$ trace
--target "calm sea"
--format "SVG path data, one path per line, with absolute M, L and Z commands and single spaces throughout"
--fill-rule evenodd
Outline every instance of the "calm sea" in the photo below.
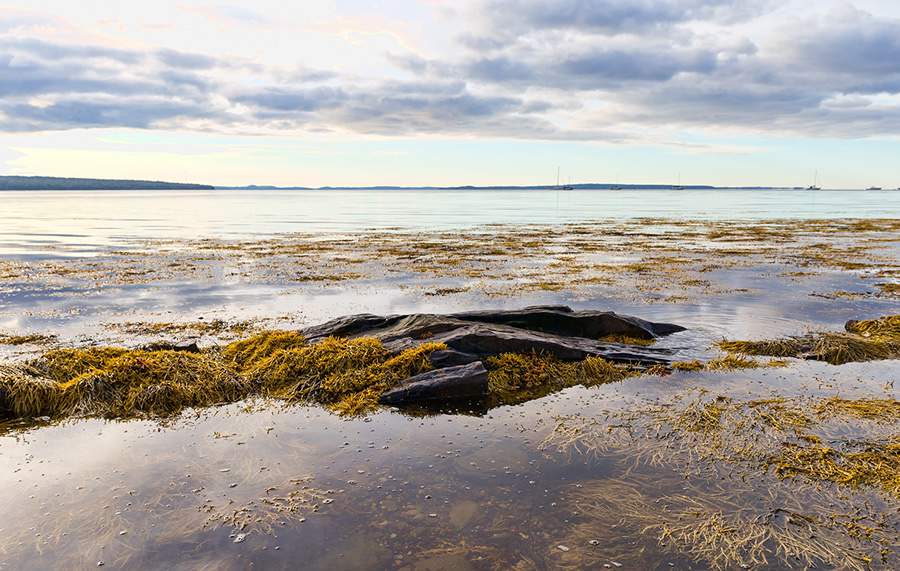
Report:
M 487 224 L 553 224 L 607 219 L 653 217 L 708 219 L 835 218 L 900 217 L 900 191 L 696 190 L 572 190 L 262 190 L 168 191 L 12 191 L 0 193 L 0 254 L 47 252 L 86 255 L 117 246 L 159 238 L 248 238 L 291 232 L 346 232 L 371 228 L 460 229 Z

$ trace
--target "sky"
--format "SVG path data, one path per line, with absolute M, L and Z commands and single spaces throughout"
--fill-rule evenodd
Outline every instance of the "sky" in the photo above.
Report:
M 819 183 L 829 188 L 900 187 L 900 2 L 893 0 L 441 0 L 224 1 L 0 0 L 0 174 L 149 179 L 229 185 L 378 185 L 549 184 L 560 167 L 565 181 L 592 182 L 807 186 L 818 171 Z

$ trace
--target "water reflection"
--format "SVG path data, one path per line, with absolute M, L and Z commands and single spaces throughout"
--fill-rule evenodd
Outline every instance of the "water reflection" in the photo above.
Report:
M 485 224 L 553 224 L 613 218 L 772 219 L 788 216 L 792 218 L 863 218 L 900 216 L 900 193 L 871 191 L 709 190 L 640 190 L 602 191 L 578 190 L 565 192 L 506 190 L 393 190 L 365 191 L 339 190 L 244 190 L 190 191 L 102 191 L 2 192 L 1 196 L 3 229 L 0 233 L 0 254 L 30 253 L 45 248 L 82 255 L 153 239 L 210 237 L 225 238 L 251 238 L 293 232 L 340 232 L 392 227 L 410 229 L 460 229 Z
M 389 410 L 364 419 L 344 420 L 313 407 L 240 404 L 202 412 L 170 423 L 82 420 L 0 436 L 0 508 L 6 517 L 0 531 L 1 569 L 87 568 L 101 561 L 111 568 L 295 568 L 299 560 L 309 569 L 424 569 L 575 568 L 589 561 L 600 567 L 612 561 L 642 568 L 668 568 L 668 563 L 687 565 L 687 557 L 666 549 L 631 526 L 585 516 L 574 497 L 622 482 L 648 498 L 677 495 L 688 484 L 675 467 L 635 461 L 628 450 L 612 450 L 594 457 L 566 456 L 539 447 L 560 414 L 602 419 L 617 411 L 631 411 L 685 397 L 695 390 L 759 399 L 771 395 L 867 395 L 884 391 L 883 383 L 897 366 L 890 363 L 857 364 L 839 368 L 809 362 L 789 369 L 639 379 L 591 389 L 575 388 L 527 404 L 492 409 L 482 416 L 447 414 L 412 416 Z M 768 488 L 793 489 L 769 477 L 746 481 L 745 507 L 766 501 Z M 306 485 L 320 495 L 291 514 L 271 507 Z M 691 486 L 723 493 L 717 479 L 690 480 Z M 827 387 L 816 379 L 828 376 Z

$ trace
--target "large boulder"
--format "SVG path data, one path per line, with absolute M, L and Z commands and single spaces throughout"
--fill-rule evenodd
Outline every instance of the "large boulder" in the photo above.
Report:
M 485 397 L 488 392 L 488 376 L 487 371 L 481 362 L 476 362 L 429 371 L 409 378 L 400 386 L 383 393 L 378 401 L 382 404 L 393 405 L 401 405 L 434 401 L 449 401 L 463 399 L 476 399 Z
M 309 340 L 314 341 L 328 336 L 351 337 L 364 335 L 377 337 L 387 341 L 403 338 L 421 339 L 458 328 L 461 322 L 504 325 L 520 329 L 569 337 L 578 337 L 595 340 L 608 335 L 620 335 L 643 339 L 650 339 L 685 330 L 679 325 L 650 322 L 635 317 L 619 315 L 612 312 L 590 311 L 574 311 L 566 306 L 535 306 L 517 310 L 479 311 L 457 313 L 448 315 L 420 314 L 380 316 L 365 314 L 342 317 L 323 324 L 305 329 L 303 333 Z
M 642 339 L 650 339 L 681 331 L 686 328 L 673 324 L 649 322 L 635 317 L 619 315 L 613 312 L 590 311 L 574 311 L 566 306 L 532 306 L 520 310 L 482 311 L 466 312 L 451 314 L 450 317 L 467 321 L 507 325 L 523 329 L 570 337 L 580 337 L 590 339 L 597 339 L 609 335 L 618 335 Z

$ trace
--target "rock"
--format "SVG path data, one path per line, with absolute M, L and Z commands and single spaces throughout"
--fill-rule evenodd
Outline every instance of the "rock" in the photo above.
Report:
M 431 352 L 429 359 L 433 367 L 437 369 L 467 364 L 480 360 L 480 356 L 470 353 L 465 353 L 451 349 Z
M 161 341 L 150 343 L 139 348 L 142 350 L 151 352 L 160 351 L 174 351 L 194 353 L 199 353 L 201 350 L 196 339 L 190 339 L 177 342 Z
M 533 306 L 517 310 L 473 311 L 444 315 L 418 314 L 381 316 L 366 314 L 346 316 L 303 330 L 304 335 L 311 341 L 330 336 L 350 337 L 380 333 L 379 337 L 397 339 L 404 337 L 419 339 L 458 327 L 459 321 L 504 325 L 527 330 L 571 337 L 598 339 L 607 335 L 623 335 L 645 339 L 666 335 L 684 330 L 681 326 L 665 323 L 654 323 L 634 317 L 599 311 L 575 311 L 566 306 Z
M 564 306 L 537 306 L 519 310 L 467 312 L 448 315 L 426 314 L 395 315 L 383 317 L 367 314 L 345 317 L 303 330 L 304 335 L 313 342 L 328 336 L 370 336 L 379 339 L 390 352 L 395 354 L 430 341 L 447 344 L 449 352 L 437 352 L 431 359 L 436 369 L 471 363 L 486 357 L 508 352 L 539 352 L 552 355 L 563 360 L 580 360 L 590 356 L 599 356 L 612 361 L 648 365 L 668 363 L 667 350 L 597 341 L 601 337 L 612 334 L 647 339 L 683 330 L 679 325 L 655 323 L 610 312 L 576 311 Z
M 375 329 L 383 328 L 391 325 L 405 316 L 400 315 L 378 316 L 371 314 L 358 314 L 338 318 L 317 326 L 307 328 L 302 331 L 307 340 L 313 341 L 331 336 L 340 337 L 354 337 Z
M 535 352 L 551 355 L 561 360 L 576 361 L 591 356 L 599 356 L 616 362 L 631 362 L 650 365 L 655 364 L 666 363 L 665 352 L 658 349 L 633 347 L 616 344 L 607 344 L 578 337 L 565 337 L 501 325 L 474 323 L 431 337 L 429 341 L 442 342 L 455 351 L 474 354 L 483 357 L 507 353 L 528 353 Z
M 597 339 L 609 335 L 621 335 L 643 339 L 650 339 L 681 331 L 686 328 L 673 324 L 649 322 L 635 317 L 619 315 L 613 312 L 589 311 L 575 311 L 565 306 L 533 306 L 521 310 L 483 311 L 456 313 L 449 316 L 460 320 L 507 325 L 518 328 L 564 336 Z
M 429 401 L 445 401 L 459 399 L 470 399 L 481 398 L 487 395 L 488 389 L 488 380 L 487 371 L 479 360 L 473 363 L 429 371 L 409 378 L 403 385 L 388 391 L 381 395 L 379 400 L 380 404 L 397 405 L 411 404 Z

